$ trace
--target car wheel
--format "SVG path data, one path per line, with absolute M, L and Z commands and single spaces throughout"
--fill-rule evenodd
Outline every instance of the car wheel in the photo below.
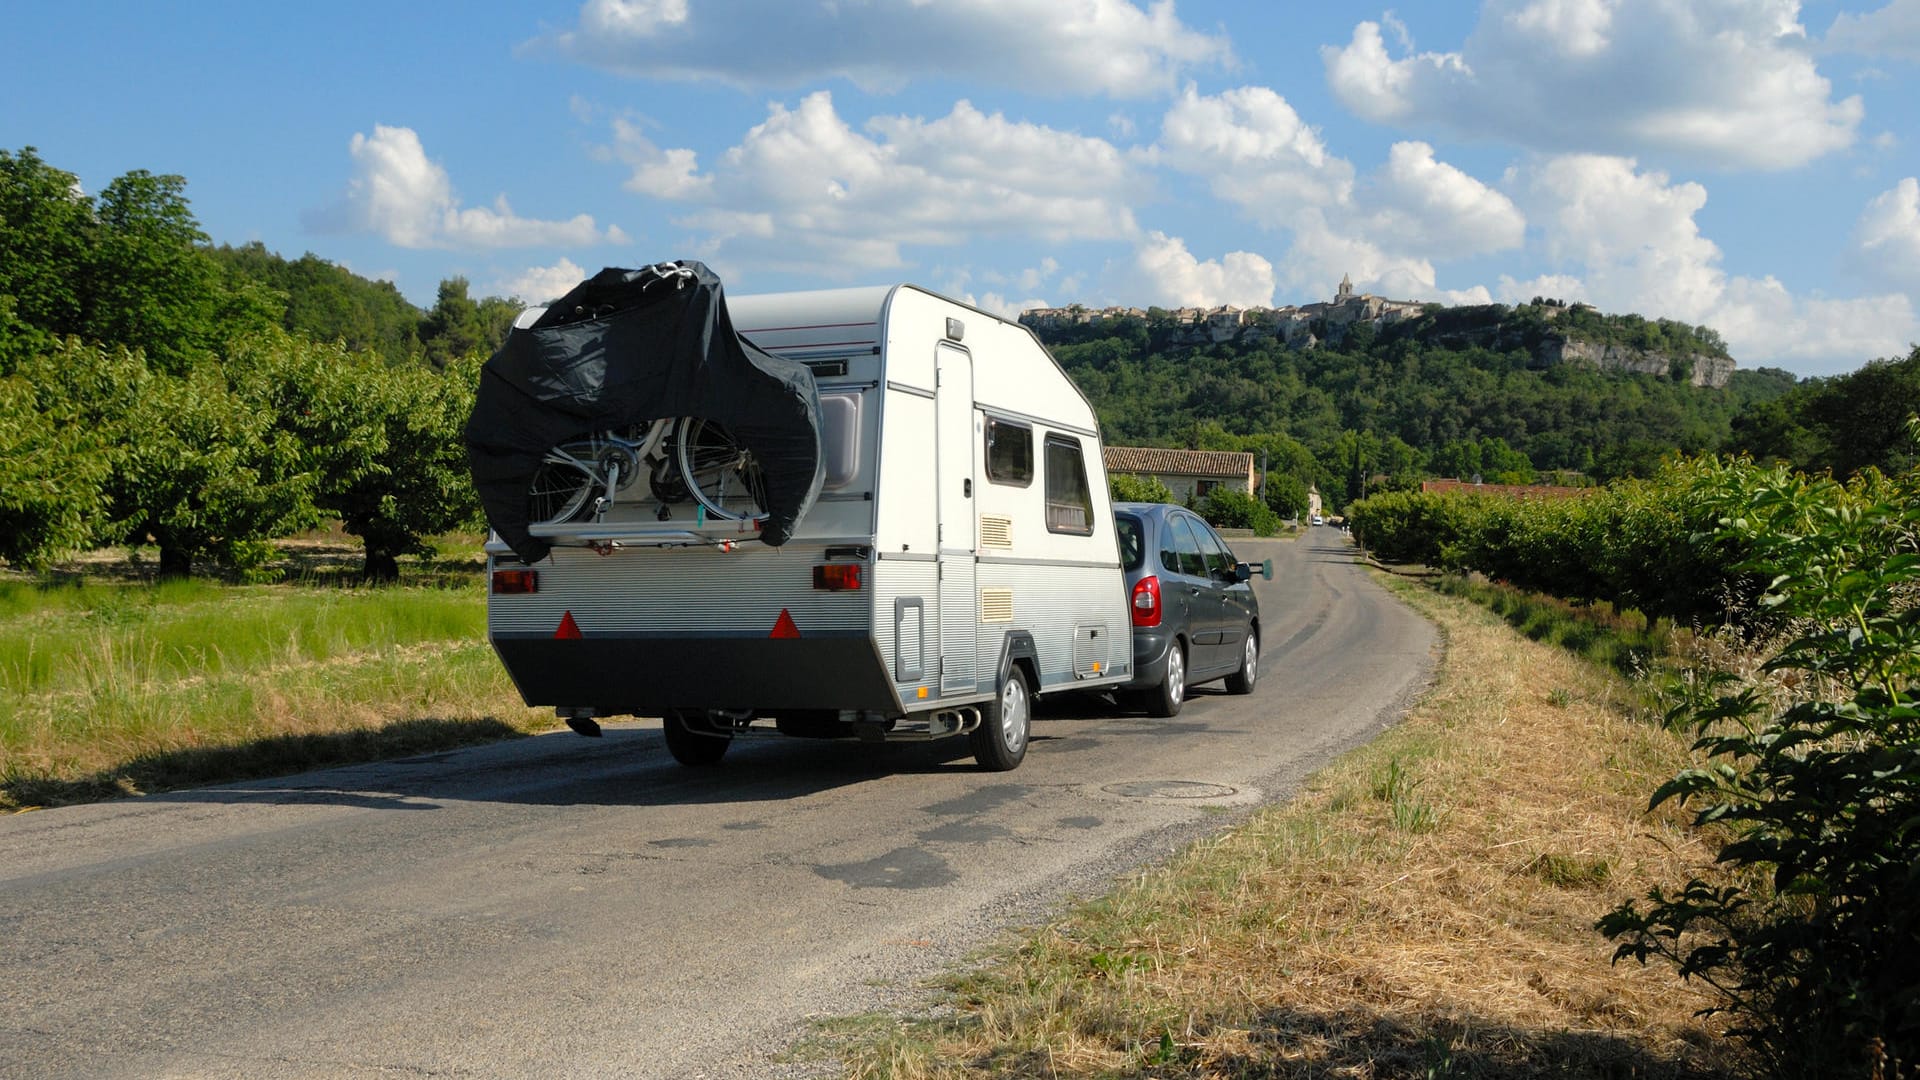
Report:
M 1183 704 L 1186 688 L 1186 676 L 1183 644 L 1176 640 L 1169 648 L 1163 677 L 1159 686 L 1146 692 L 1146 707 L 1149 715 L 1163 718 L 1172 717 L 1178 714 Z
M 1010 771 L 1023 761 L 1030 740 L 1031 718 L 1030 694 L 1024 676 L 1018 667 L 1010 671 L 998 698 L 983 709 L 982 722 L 970 735 L 971 748 L 980 767 L 989 771 Z
M 682 710 L 668 710 L 663 717 L 663 731 L 667 748 L 676 761 L 685 766 L 700 767 L 715 765 L 725 755 L 732 741 L 732 736 L 713 733 L 703 721 L 699 727 L 691 726 Z
M 1226 678 L 1225 683 L 1226 688 L 1230 693 L 1240 695 L 1250 694 L 1254 689 L 1258 675 L 1259 648 L 1257 636 L 1250 626 L 1245 638 L 1241 667 L 1234 673 Z

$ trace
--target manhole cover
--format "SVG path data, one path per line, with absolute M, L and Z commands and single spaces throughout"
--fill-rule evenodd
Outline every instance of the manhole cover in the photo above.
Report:
M 1109 794 L 1133 798 L 1204 799 L 1222 798 L 1235 795 L 1236 789 L 1223 785 L 1200 782 L 1169 780 L 1154 780 L 1114 784 L 1105 786 L 1100 790 Z

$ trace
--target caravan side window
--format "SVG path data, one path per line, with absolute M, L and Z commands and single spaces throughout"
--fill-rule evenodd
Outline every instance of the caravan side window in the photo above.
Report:
M 1050 532 L 1078 535 L 1091 535 L 1093 531 L 1092 501 L 1079 440 L 1064 435 L 1048 434 L 1045 443 L 1046 486 L 1045 490 L 1047 527 Z
M 990 482 L 1025 488 L 1031 484 L 1034 468 L 1033 433 L 1030 426 L 988 416 L 986 422 L 986 471 Z

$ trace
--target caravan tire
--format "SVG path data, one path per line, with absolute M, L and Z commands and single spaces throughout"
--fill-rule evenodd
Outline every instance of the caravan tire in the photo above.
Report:
M 681 710 L 668 710 L 662 718 L 665 741 L 670 754 L 682 765 L 693 767 L 711 766 L 718 763 L 730 746 L 733 736 L 708 733 L 703 720 L 700 731 L 689 725 L 685 712 Z
M 989 771 L 1008 771 L 1018 767 L 1024 758 L 1030 740 L 1031 726 L 1031 695 L 1021 668 L 1013 667 L 1009 671 L 998 697 L 983 708 L 982 723 L 970 735 L 972 749 L 979 767 Z

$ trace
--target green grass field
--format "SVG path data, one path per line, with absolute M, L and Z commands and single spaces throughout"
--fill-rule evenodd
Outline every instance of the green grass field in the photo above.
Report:
M 0 579 L 0 808 L 20 808 L 272 773 L 502 737 L 552 726 L 551 712 L 525 709 L 485 640 L 485 607 L 479 574 L 470 560 L 409 575 L 429 583 L 380 588 L 347 587 L 344 574 L 304 571 L 277 585 L 241 585 L 195 580 L 153 584 L 102 573 L 69 573 L 42 579 Z

